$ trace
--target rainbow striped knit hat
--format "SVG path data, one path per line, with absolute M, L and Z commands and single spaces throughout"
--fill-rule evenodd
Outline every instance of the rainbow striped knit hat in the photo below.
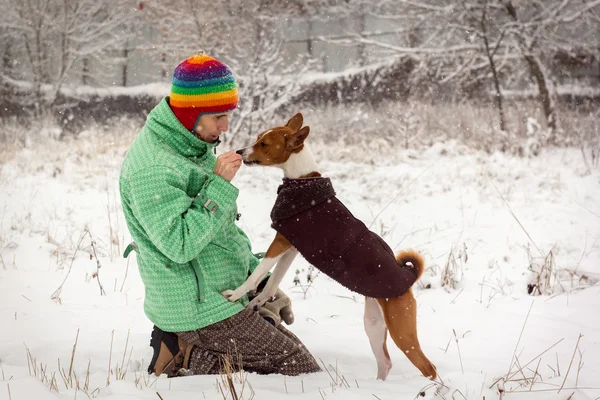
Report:
M 169 105 L 178 119 L 188 130 L 193 131 L 200 116 L 204 114 L 212 114 L 229 112 L 235 109 L 238 103 L 238 91 L 236 81 L 230 69 L 219 61 L 206 55 L 198 54 L 187 59 L 177 66 L 173 74 Z

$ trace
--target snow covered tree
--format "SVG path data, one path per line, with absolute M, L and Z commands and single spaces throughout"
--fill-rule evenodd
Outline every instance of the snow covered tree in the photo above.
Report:
M 500 130 L 506 130 L 506 124 L 501 89 L 501 74 L 510 67 L 510 55 L 506 50 L 506 27 L 503 22 L 499 3 L 495 0 L 456 0 L 442 4 L 435 1 L 381 0 L 374 3 L 369 12 L 379 18 L 394 19 L 400 27 L 396 32 L 402 35 L 398 43 L 379 40 L 376 35 L 366 34 L 357 35 L 354 39 L 364 44 L 381 49 L 391 57 L 410 57 L 415 61 L 416 65 L 411 78 L 415 86 L 428 86 L 440 91 L 440 86 L 452 82 L 468 93 L 491 81 L 495 94 L 495 101 L 499 116 Z M 438 98 L 441 93 L 434 93 Z
M 311 64 L 310 59 L 301 64 L 297 62 L 285 67 L 281 51 L 281 42 L 268 38 L 266 32 L 258 30 L 258 40 L 251 46 L 238 48 L 237 54 L 243 56 L 233 61 L 233 67 L 240 82 L 240 106 L 232 127 L 232 132 L 239 132 L 245 135 L 228 135 L 227 142 L 231 144 L 235 139 L 240 144 L 244 144 L 248 137 L 253 137 L 274 122 L 276 113 L 288 104 L 291 99 L 298 95 L 303 88 L 300 83 L 299 77 L 308 70 Z
M 600 43 L 597 33 L 600 26 L 600 0 L 535 0 L 524 2 L 517 2 L 509 0 L 454 0 L 442 3 L 434 0 L 379 0 L 370 3 L 369 13 L 378 17 L 397 20 L 399 26 L 405 26 L 398 31 L 408 35 L 408 40 L 396 43 L 381 41 L 367 34 L 357 34 L 347 39 L 384 50 L 391 56 L 409 56 L 418 62 L 419 68 L 415 69 L 413 74 L 416 81 L 425 79 L 442 83 L 453 81 L 464 90 L 482 84 L 493 87 L 496 106 L 498 110 L 501 130 L 506 129 L 501 88 L 511 82 L 522 80 L 524 76 L 530 75 L 538 90 L 538 96 L 552 137 L 557 131 L 557 119 L 553 98 L 551 80 L 553 56 L 559 53 L 570 55 L 575 58 L 579 53 L 592 58 L 598 58 Z
M 159 35 L 146 45 L 149 54 L 159 55 L 164 61 L 165 69 L 170 68 L 182 59 L 196 52 L 201 52 L 215 57 L 231 66 L 239 82 L 240 88 L 240 101 L 239 110 L 232 122 L 230 129 L 233 133 L 241 132 L 248 135 L 228 135 L 226 140 L 230 145 L 233 140 L 246 140 L 273 121 L 274 115 L 299 89 L 298 75 L 311 65 L 304 60 L 286 63 L 282 51 L 283 38 L 278 29 L 285 20 L 278 12 L 287 12 L 279 8 L 269 8 L 264 0 L 232 0 L 218 7 L 206 0 L 176 0 L 166 3 L 157 0 L 145 2 L 146 22 L 157 27 Z
M 9 77 L 31 82 L 31 95 L 22 99 L 41 106 L 53 104 L 62 85 L 79 62 L 88 57 L 98 60 L 103 52 L 120 44 L 128 38 L 123 33 L 123 27 L 132 20 L 134 7 L 130 1 L 110 0 L 100 2 L 93 0 L 36 0 L 4 1 L 0 25 L 5 58 L 14 57 L 20 68 L 9 70 Z
M 555 141 L 558 122 L 547 64 L 551 63 L 552 55 L 562 51 L 572 54 L 575 49 L 597 55 L 600 50 L 600 41 L 596 35 L 600 26 L 594 18 L 600 11 L 600 1 L 556 0 L 544 1 L 516 2 L 508 0 L 502 1 L 504 11 L 513 23 L 511 31 L 511 35 L 516 43 L 516 48 L 526 63 L 537 86 L 541 104 L 551 136 L 548 140 Z

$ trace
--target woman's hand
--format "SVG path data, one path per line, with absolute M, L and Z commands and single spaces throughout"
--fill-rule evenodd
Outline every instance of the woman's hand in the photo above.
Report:
M 232 151 L 223 154 L 218 157 L 217 158 L 216 164 L 213 172 L 218 175 L 230 182 L 234 177 L 239 169 L 242 163 L 242 156 Z

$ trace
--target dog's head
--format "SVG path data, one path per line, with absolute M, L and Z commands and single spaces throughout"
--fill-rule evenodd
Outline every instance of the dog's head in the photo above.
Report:
M 308 136 L 310 131 L 309 125 L 302 127 L 303 121 L 302 113 L 298 113 L 289 120 L 285 126 L 280 126 L 269 129 L 259 134 L 255 143 L 248 147 L 235 151 L 242 156 L 243 162 L 247 165 L 258 165 L 267 166 L 284 164 L 292 154 L 300 152 L 304 146 L 304 142 Z

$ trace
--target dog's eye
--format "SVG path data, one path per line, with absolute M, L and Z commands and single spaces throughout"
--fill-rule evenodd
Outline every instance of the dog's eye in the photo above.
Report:
M 268 145 L 264 142 L 260 142 L 260 146 L 262 147 L 266 147 Z

